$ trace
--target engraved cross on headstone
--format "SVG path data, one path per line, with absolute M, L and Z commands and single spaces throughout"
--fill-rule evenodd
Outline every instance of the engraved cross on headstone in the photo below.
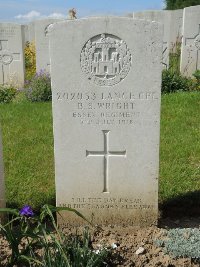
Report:
M 5 84 L 7 81 L 7 77 L 9 77 L 10 69 L 9 70 L 9 65 L 14 61 L 20 60 L 20 54 L 18 53 L 14 53 L 10 52 L 7 48 L 8 45 L 8 41 L 6 40 L 0 40 L 0 84 Z
M 199 52 L 200 54 L 200 23 L 199 25 L 199 29 L 197 35 L 196 35 L 192 38 L 185 38 L 185 45 L 192 47 L 197 51 L 196 64 L 196 69 L 200 69 L 200 60 L 199 56 L 200 58 Z
M 162 63 L 165 67 L 167 70 L 168 66 L 168 55 L 169 57 L 168 53 L 168 49 L 169 51 L 168 46 L 168 42 L 163 42 L 163 46 L 162 59 Z
M 104 187 L 103 192 L 105 193 L 109 193 L 108 184 L 108 173 L 109 161 L 109 157 L 113 156 L 116 157 L 126 157 L 126 150 L 122 151 L 110 151 L 109 148 L 109 130 L 102 130 L 104 138 L 104 150 L 102 151 L 90 151 L 86 150 L 86 157 L 95 156 L 99 157 L 99 156 L 104 158 Z

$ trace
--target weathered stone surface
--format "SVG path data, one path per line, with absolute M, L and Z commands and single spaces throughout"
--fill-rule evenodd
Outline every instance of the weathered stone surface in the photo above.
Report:
M 171 11 L 171 15 L 170 30 L 170 50 L 173 50 L 171 51 L 176 52 L 176 46 L 177 42 L 179 45 L 182 41 L 183 27 L 183 9 L 181 9 L 177 10 Z
M 50 19 L 39 20 L 34 22 L 35 37 L 36 53 L 36 69 L 39 73 L 40 70 L 45 70 L 48 72 L 50 72 L 50 66 L 49 47 L 48 28 L 48 26 L 54 23 L 59 21 L 59 19 L 55 19 L 49 18 Z M 32 29 L 31 27 L 30 30 Z
M 35 23 L 34 25 L 35 22 L 30 22 L 29 24 L 21 25 L 23 26 L 23 30 L 25 43 L 28 42 L 35 42 L 35 25 L 34 27 Z
M 26 43 L 27 42 L 29 41 L 29 32 L 28 25 L 22 25 L 23 40 L 24 45 L 23 43 L 24 47 Z
M 52 26 L 49 34 L 53 99 L 53 113 L 57 206 L 63 206 L 74 208 L 81 212 L 91 221 L 96 224 L 138 225 L 142 226 L 156 223 L 158 210 L 158 182 L 159 148 L 160 100 L 162 44 L 162 27 L 159 23 L 140 20 L 134 20 L 130 18 L 104 17 L 100 18 L 91 18 L 57 23 Z M 78 225 L 84 222 L 72 213 L 62 213 L 63 217 L 59 219 L 60 224 L 71 225 Z
M 31 42 L 35 42 L 35 22 L 31 22 L 28 24 L 29 34 L 29 41 Z
M 135 12 L 133 15 L 134 18 L 139 19 L 144 19 L 152 21 L 156 21 L 163 24 L 164 25 L 163 46 L 163 62 L 164 66 L 168 68 L 169 64 L 169 54 L 172 49 L 175 53 L 177 42 L 181 42 L 182 32 L 182 24 L 183 10 L 168 11 L 168 10 L 159 10 L 155 11 L 151 11 Z
M 23 48 L 24 44 L 23 37 L 23 29 L 22 31 L 23 26 L 11 23 L 0 23 L 0 84 L 12 84 L 18 86 L 22 86 L 24 83 L 24 53 Z
M 196 6 L 189 7 L 184 9 L 183 22 L 183 39 L 181 53 L 181 73 L 186 76 L 192 76 L 193 73 L 198 69 L 200 69 L 200 5 Z
M 4 177 L 3 160 L 3 149 L 2 145 L 1 130 L 0 132 L 0 208 L 4 208 L 5 206 L 5 192 Z M 1 219 L 3 218 L 1 214 L 0 215 L 0 222 L 1 224 Z

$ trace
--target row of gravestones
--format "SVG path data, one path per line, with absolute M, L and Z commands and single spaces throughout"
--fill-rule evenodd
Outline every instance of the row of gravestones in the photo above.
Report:
M 13 84 L 19 86 L 23 86 L 25 69 L 24 64 L 24 48 L 26 41 L 34 41 L 36 44 L 36 56 L 37 72 L 41 69 L 46 69 L 49 73 L 50 69 L 49 44 L 48 39 L 48 26 L 53 23 L 59 21 L 54 19 L 48 19 L 44 20 L 33 22 L 28 25 L 20 25 L 9 23 L 0 23 L 0 84 Z M 186 76 L 191 76 L 196 70 L 200 68 L 200 58 L 199 54 L 200 46 L 200 6 L 196 6 L 183 9 L 185 10 L 165 11 L 151 11 L 137 12 L 133 14 L 133 19 L 142 19 L 159 22 L 164 25 L 163 48 L 163 57 L 162 62 L 167 69 L 169 65 L 169 55 L 170 51 L 175 51 L 176 47 L 176 44 L 182 42 L 181 61 L 180 65 L 181 73 Z
M 47 61 L 50 57 L 51 67 L 53 114 L 55 163 L 56 192 L 57 206 L 76 208 L 94 223 L 144 225 L 150 225 L 158 220 L 158 189 L 159 143 L 161 85 L 163 33 L 163 28 L 160 23 L 119 17 L 103 17 L 59 22 L 41 31 L 41 35 L 44 40 L 44 32 L 48 35 L 47 40 L 48 45 L 43 41 L 43 51 L 48 52 Z M 198 47 L 198 33 L 193 26 L 186 39 L 185 46 L 189 42 L 189 47 Z M 82 222 L 71 214 L 60 218 L 60 224 L 78 225 Z M 2 148 L 0 144 L 0 206 L 4 198 L 2 158 Z M 12 37 L 14 32 L 8 28 L 6 34 Z M 15 53 L 7 53 L 7 58 Z M 5 37 L 2 41 L 10 42 Z M 193 14 L 194 19 L 195 9 L 200 7 L 195 7 Z M 188 9 L 185 9 L 185 17 Z
M 168 68 L 169 64 L 169 52 L 176 52 L 177 45 L 181 45 L 181 55 L 180 70 L 182 74 L 186 76 L 191 76 L 198 69 L 200 69 L 200 32 L 200 5 L 186 8 L 183 10 L 167 11 L 151 11 L 137 12 L 132 15 L 136 19 L 145 19 L 153 21 L 158 21 L 164 25 L 163 48 L 163 61 L 164 65 Z
M 24 51 L 25 45 L 27 41 L 32 42 L 33 40 L 36 44 L 36 52 L 37 70 L 44 69 L 49 70 L 49 56 L 48 52 L 49 50 L 48 46 L 47 29 L 48 25 L 52 23 L 58 21 L 54 19 L 47 19 L 45 20 L 33 22 L 28 25 L 22 25 L 10 23 L 0 23 L 0 84 L 11 84 L 15 85 L 19 87 L 23 87 L 24 83 L 25 71 L 25 64 Z

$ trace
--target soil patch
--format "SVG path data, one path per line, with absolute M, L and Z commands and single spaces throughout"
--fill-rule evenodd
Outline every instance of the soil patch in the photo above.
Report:
M 147 267 L 199 267 L 200 263 L 196 260 L 188 258 L 182 258 L 176 259 L 171 255 L 165 255 L 163 247 L 156 247 L 155 240 L 166 238 L 166 231 L 171 228 L 187 228 L 200 227 L 200 217 L 190 218 L 187 217 L 177 220 L 166 218 L 161 221 L 159 227 L 153 226 L 147 228 L 129 227 L 119 227 L 110 225 L 106 227 L 91 229 L 92 245 L 94 250 L 99 250 L 101 246 L 112 247 L 112 255 L 108 266 Z M 10 250 L 6 241 L 1 236 L 0 241 L 0 256 L 1 262 L 0 266 L 6 266 L 7 259 L 10 254 Z M 67 234 L 72 234 L 76 232 L 78 228 L 65 228 L 64 231 Z M 136 251 L 141 247 L 144 250 L 141 254 L 137 255 Z M 81 233 L 83 229 L 79 228 L 77 231 Z

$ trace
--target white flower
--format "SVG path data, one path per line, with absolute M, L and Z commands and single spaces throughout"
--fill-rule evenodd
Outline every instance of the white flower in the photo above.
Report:
M 99 254 L 100 252 L 100 250 L 95 250 L 94 252 L 95 254 Z

